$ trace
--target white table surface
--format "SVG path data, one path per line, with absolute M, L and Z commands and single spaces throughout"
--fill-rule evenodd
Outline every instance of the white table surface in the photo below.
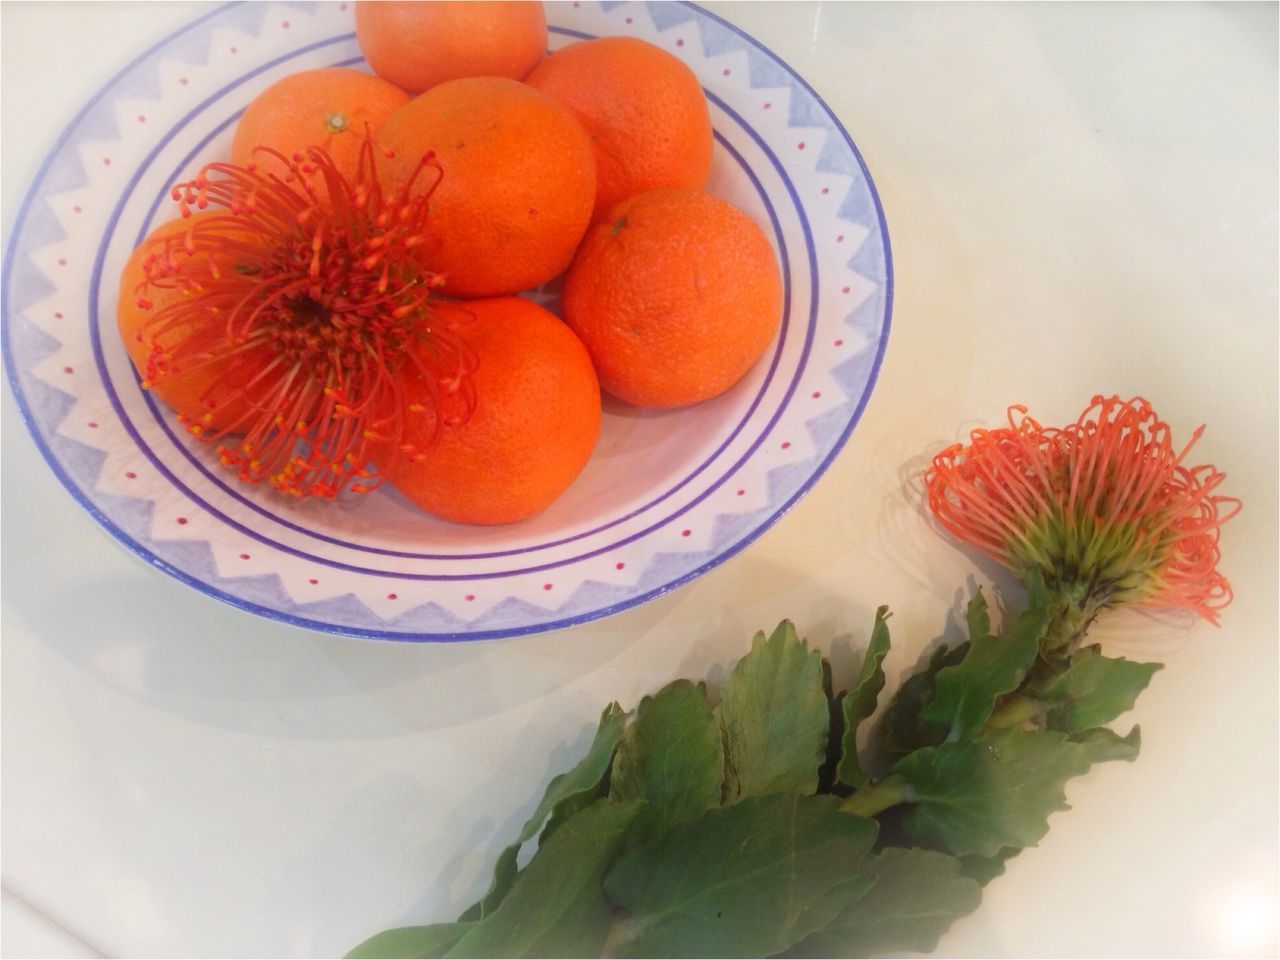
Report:
M 879 383 L 853 439 L 814 490 L 756 544 L 693 584 L 616 618 L 531 638 L 444 647 L 349 641 L 254 618 L 192 591 L 129 556 L 78 508 L 45 466 L 3 390 L 3 953 L 14 956 L 334 956 L 384 926 L 450 919 L 484 889 L 494 856 L 515 834 L 549 776 L 577 760 L 602 705 L 615 697 L 628 706 L 675 675 L 721 677 L 756 629 L 790 616 L 848 674 L 879 602 L 894 606 L 891 686 L 939 633 L 976 569 L 971 558 L 933 533 L 901 486 L 905 470 L 973 424 L 997 422 L 1008 403 L 1025 402 L 1046 422 L 1073 419 L 1094 392 L 1147 395 L 1181 437 L 1207 423 L 1197 455 L 1224 468 L 1247 511 L 1223 533 L 1224 565 L 1238 592 L 1219 629 L 1124 616 L 1099 634 L 1115 651 L 1167 660 L 1131 718 L 1143 723 L 1144 749 L 1135 765 L 1107 764 L 1069 786 L 1072 810 L 1053 816 L 1051 834 L 988 887 L 980 911 L 956 924 L 938 950 L 948 956 L 1275 956 L 1277 941 L 1277 6 L 1012 6 L 730 3 L 714 7 L 798 68 L 841 117 L 862 150 L 885 202 L 897 271 L 893 331 Z M 78 107 L 133 54 L 205 8 L 197 4 L 3 4 L 3 213 L 6 232 L 40 159 Z

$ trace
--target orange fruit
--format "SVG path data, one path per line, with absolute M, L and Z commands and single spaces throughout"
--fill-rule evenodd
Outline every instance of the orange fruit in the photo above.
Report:
M 253 155 L 256 147 L 270 147 L 290 158 L 312 146 L 325 148 L 339 170 L 353 183 L 356 177 L 359 153 L 367 132 L 375 137 L 393 112 L 411 100 L 408 94 L 387 81 L 353 69 L 334 67 L 310 70 L 288 75 L 267 88 L 246 108 L 237 125 L 231 149 L 231 162 L 240 165 L 264 161 L 263 155 Z
M 678 58 L 643 40 L 624 37 L 607 37 L 573 43 L 551 54 L 526 78 L 528 83 L 567 105 L 585 126 L 592 138 L 597 164 L 597 217 L 602 216 L 616 203 L 638 193 L 662 187 L 704 188 L 712 163 L 712 130 L 706 98 L 694 72 Z
M 598 438 L 601 416 L 600 390 L 588 353 L 563 322 L 537 305 L 521 298 L 508 297 L 455 303 L 439 303 L 433 308 L 439 317 L 456 323 L 456 331 L 473 353 L 477 364 L 472 375 L 475 403 L 469 419 L 437 428 L 431 402 L 433 385 L 414 372 L 405 377 L 405 405 L 423 404 L 424 414 L 410 417 L 402 441 L 415 451 L 392 457 L 382 469 L 384 477 L 420 508 L 451 521 L 474 524 L 501 524 L 519 521 L 540 512 L 565 491 L 583 469 Z
M 117 324 L 124 345 L 140 377 L 146 381 L 153 333 L 144 328 L 165 307 L 186 299 L 179 289 L 145 284 L 144 261 L 153 252 L 164 249 L 165 241 L 178 238 L 202 218 L 218 217 L 219 213 L 210 211 L 165 223 L 155 229 L 133 252 L 122 271 L 117 310 Z M 236 380 L 229 360 L 222 360 L 207 364 L 190 357 L 186 362 L 154 379 L 147 387 L 174 410 L 209 429 L 218 430 L 235 424 L 248 409 L 244 401 L 220 405 L 227 384 Z M 158 335 L 162 347 L 171 347 L 190 337 L 197 323 L 223 326 L 220 320 L 194 313 L 190 323 L 180 323 Z M 229 256 L 218 266 L 226 270 L 236 269 L 234 259 Z M 174 257 L 180 261 L 184 255 L 180 243 L 171 248 Z M 138 304 L 140 296 L 152 302 L 146 310 Z
M 445 81 L 464 77 L 499 76 L 522 80 L 546 53 L 548 31 L 541 2 L 473 2 L 458 0 L 454 2 L 361 2 L 356 5 L 356 35 L 364 56 L 377 74 L 411 93 L 419 93 Z
M 781 323 L 782 283 L 776 256 L 763 231 L 748 215 L 722 199 L 692 190 L 664 189 L 637 195 L 612 207 L 606 219 L 589 230 L 566 277 L 563 302 L 564 317 L 589 350 L 604 389 L 620 399 L 645 407 L 676 407 L 696 403 L 724 392 L 742 377 L 768 347 Z
M 527 85 L 506 78 L 468 78 L 441 83 L 396 111 L 383 129 L 380 144 L 396 153 L 384 166 L 386 189 L 395 191 L 415 172 L 423 156 L 433 150 L 444 173 L 433 193 L 421 259 L 425 268 L 444 275 L 443 292 L 454 297 L 484 297 L 530 289 L 558 275 L 568 266 L 590 220 L 595 194 L 595 166 L 588 134 L 565 106 Z M 436 182 L 429 169 L 420 173 L 414 189 Z

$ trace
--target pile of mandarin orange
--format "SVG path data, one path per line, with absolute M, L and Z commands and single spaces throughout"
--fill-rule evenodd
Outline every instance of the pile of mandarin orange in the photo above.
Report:
M 370 2 L 355 5 L 356 36 L 374 75 L 342 67 L 291 74 L 263 91 L 245 110 L 235 133 L 230 162 L 247 166 L 263 146 L 291 156 L 318 145 L 345 175 L 355 177 L 364 143 L 377 143 L 383 189 L 393 192 L 433 157 L 427 228 L 431 238 L 417 252 L 423 270 L 439 277 L 429 306 L 435 323 L 450 323 L 472 360 L 473 405 L 467 417 L 441 424 L 429 416 L 408 424 L 398 443 L 418 454 L 378 462 L 380 476 L 428 513 L 459 523 L 504 524 L 535 515 L 565 491 L 585 466 L 600 434 L 602 389 L 627 404 L 671 408 L 699 403 L 730 389 L 764 353 L 781 323 L 781 279 L 774 251 L 757 223 L 730 203 L 704 192 L 712 162 L 712 130 L 705 96 L 695 75 L 680 59 L 640 39 L 611 37 L 573 42 L 548 55 L 546 18 L 540 2 Z M 139 333 L 149 316 L 131 293 L 141 285 L 145 242 L 125 269 L 118 321 L 137 369 L 146 370 L 148 347 Z M 183 415 L 195 416 L 218 375 L 216 368 L 196 377 L 156 376 L 147 385 Z M 558 279 L 562 282 L 561 318 L 518 295 Z M 420 409 L 433 399 L 421 380 L 405 376 L 403 401 Z

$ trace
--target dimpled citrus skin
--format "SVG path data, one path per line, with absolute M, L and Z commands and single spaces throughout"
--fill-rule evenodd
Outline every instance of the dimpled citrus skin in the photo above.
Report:
M 391 113 L 411 100 L 407 93 L 385 80 L 350 68 L 330 67 L 290 74 L 268 87 L 247 107 L 237 125 L 231 152 L 232 163 L 244 165 L 265 160 L 254 152 L 257 147 L 270 147 L 290 158 L 314 146 L 324 148 L 348 180 L 355 182 L 360 149 L 367 133 L 376 138 Z
M 444 294 L 456 297 L 485 297 L 527 290 L 555 277 L 567 267 L 590 220 L 595 194 L 595 163 L 588 134 L 565 106 L 527 85 L 505 78 L 470 78 L 439 84 L 397 111 L 383 129 L 380 144 L 396 153 L 384 166 L 387 189 L 398 189 L 425 154 L 433 150 L 444 174 L 431 198 L 427 241 L 420 249 L 423 266 L 445 276 Z M 426 170 L 414 184 L 422 189 L 435 179 Z
M 461 424 L 443 426 L 432 441 L 433 417 L 412 418 L 402 441 L 422 450 L 422 460 L 399 455 L 383 470 L 385 478 L 417 506 L 441 518 L 461 523 L 490 525 L 517 522 L 541 512 L 568 488 L 587 462 L 599 436 L 601 416 L 600 389 L 587 352 L 571 331 L 555 316 L 525 299 L 507 297 L 436 305 L 433 309 L 440 318 L 456 322 L 458 332 L 477 358 L 474 372 L 475 406 L 469 418 Z M 429 391 L 415 373 L 406 376 L 406 403 L 429 405 Z
M 211 211 L 169 221 L 159 226 L 134 250 L 122 271 L 117 310 L 117 325 L 124 345 L 140 377 L 145 378 L 151 345 L 139 336 L 148 321 L 167 305 L 183 299 L 183 294 L 176 289 L 147 286 L 144 296 L 152 302 L 152 308 L 145 310 L 138 306 L 139 286 L 144 280 L 143 261 L 165 238 L 179 238 L 200 218 L 210 218 L 220 214 Z M 228 363 L 224 361 L 188 370 L 176 370 L 163 376 L 150 386 L 152 392 L 176 411 L 214 430 L 232 426 L 247 410 L 246 403 L 233 403 L 222 409 L 209 420 L 201 419 L 210 413 L 210 400 L 218 398 L 217 386 L 229 380 Z M 162 337 L 162 344 L 169 346 L 182 340 L 191 328 L 180 326 Z M 228 257 L 227 268 L 234 269 L 234 262 Z M 180 259 L 183 255 L 178 246 L 174 255 Z
M 548 31 L 541 2 L 475 2 L 455 0 L 451 2 L 359 2 L 355 9 L 356 31 L 361 51 L 377 75 L 414 94 L 449 80 L 477 76 L 499 76 L 518 80 L 524 78 L 545 55 Z
M 774 252 L 761 229 L 749 216 L 722 199 L 691 190 L 671 189 L 643 193 L 615 205 L 604 219 L 588 232 L 566 277 L 563 302 L 565 320 L 581 338 L 590 353 L 603 388 L 620 399 L 643 407 L 679 407 L 709 399 L 732 387 L 762 355 L 779 329 L 782 309 L 782 280 Z
M 638 193 L 661 187 L 704 187 L 711 169 L 713 136 L 706 98 L 694 72 L 675 56 L 642 40 L 624 37 L 607 37 L 568 44 L 548 57 L 527 77 L 527 82 L 569 106 L 591 135 L 597 163 L 597 220 L 616 203 Z

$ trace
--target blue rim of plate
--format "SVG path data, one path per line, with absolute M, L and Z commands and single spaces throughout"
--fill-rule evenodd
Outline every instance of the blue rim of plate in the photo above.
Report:
M 850 417 L 826 454 L 794 492 L 737 541 L 707 561 L 659 585 L 609 605 L 559 618 L 515 627 L 431 633 L 373 629 L 321 621 L 268 607 L 235 595 L 204 582 L 158 556 L 127 533 L 92 502 L 68 474 L 39 431 L 28 399 L 22 390 L 11 347 L 10 283 L 18 239 L 50 166 L 89 112 L 129 73 L 178 38 L 239 4 L 234 2 L 220 5 L 161 38 L 124 65 L 83 105 L 48 150 L 26 189 L 11 231 L 0 275 L 0 347 L 3 351 L 6 375 L 25 426 L 49 467 L 71 496 L 104 530 L 134 554 L 184 584 L 232 606 L 263 617 L 302 628 L 358 638 L 413 642 L 454 642 L 515 637 L 563 629 L 617 614 L 663 595 L 699 577 L 734 556 L 768 530 L 809 491 L 841 451 L 860 420 L 877 381 L 890 333 L 894 292 L 892 253 L 887 220 L 871 174 L 853 139 L 824 100 L 799 73 L 756 39 L 716 14 L 689 0 L 678 4 L 730 32 L 778 66 L 820 108 L 857 163 L 874 210 L 884 264 L 883 292 L 884 302 L 883 318 L 866 382 Z M 807 220 L 802 224 L 809 247 L 813 244 Z

